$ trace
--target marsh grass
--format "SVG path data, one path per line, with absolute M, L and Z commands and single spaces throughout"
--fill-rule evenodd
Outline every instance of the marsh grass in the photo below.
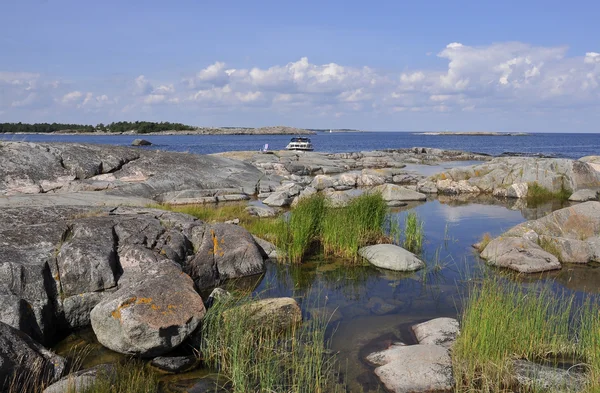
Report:
M 405 220 L 404 229 L 404 235 L 403 248 L 413 253 L 417 254 L 421 252 L 423 248 L 424 231 L 423 227 L 423 223 L 415 212 L 409 212 L 406 216 Z
M 312 243 L 318 239 L 322 231 L 321 227 L 326 208 L 324 195 L 316 194 L 313 196 L 300 200 L 294 209 L 288 222 L 287 230 L 282 234 L 286 237 L 285 242 L 285 248 L 289 258 L 292 263 L 300 263 L 304 255 L 309 249 Z
M 483 234 L 481 239 L 479 243 L 477 243 L 477 250 L 480 252 L 482 252 L 493 239 L 490 233 L 488 232 L 487 232 Z
M 338 208 L 327 208 L 322 226 L 321 241 L 325 255 L 341 257 L 354 263 L 358 263 L 358 249 L 363 246 L 389 240 L 384 231 L 388 207 L 380 194 L 363 194 L 350 202 L 346 207 Z
M 535 206 L 542 203 L 554 200 L 566 201 L 571 196 L 572 192 L 565 188 L 563 184 L 558 192 L 553 192 L 547 189 L 536 182 L 528 183 L 528 187 L 526 199 L 527 203 Z
M 514 384 L 512 368 L 512 361 L 516 359 L 525 359 L 538 362 L 551 362 L 560 359 L 572 360 L 574 364 L 584 360 L 590 365 L 592 370 L 600 370 L 600 320 L 598 316 L 597 306 L 575 307 L 574 297 L 552 292 L 549 285 L 535 285 L 529 288 L 522 287 L 518 282 L 512 282 L 496 277 L 486 277 L 479 283 L 470 288 L 467 300 L 463 310 L 461 321 L 461 333 L 453 348 L 453 362 L 457 392 L 496 392 L 511 391 Z M 590 392 L 600 386 L 598 382 L 598 371 L 591 371 L 590 376 L 590 386 L 595 386 Z
M 229 380 L 232 393 L 263 392 L 307 393 L 338 392 L 341 388 L 336 382 L 333 356 L 328 353 L 325 332 L 328 321 L 325 317 L 312 319 L 283 331 L 275 319 L 265 319 L 258 323 L 246 313 L 249 308 L 240 307 L 251 299 L 238 297 L 228 301 L 218 302 L 209 309 L 203 321 L 201 353 L 207 365 L 218 370 L 220 374 Z

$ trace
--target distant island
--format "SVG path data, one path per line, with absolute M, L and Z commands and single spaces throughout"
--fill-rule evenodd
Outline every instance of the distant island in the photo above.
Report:
M 81 124 L 53 123 L 38 123 L 32 124 L 20 123 L 0 123 L 0 133 L 26 134 L 30 133 L 35 134 L 91 134 L 95 135 L 116 134 L 174 135 L 308 135 L 317 133 L 310 130 L 284 126 L 278 126 L 254 128 L 246 127 L 195 127 L 179 123 L 135 121 L 137 122 L 115 122 L 105 125 L 101 122 L 97 126 Z
M 428 132 L 414 133 L 417 135 L 422 135 L 445 136 L 526 136 L 530 134 L 521 132 L 487 132 L 483 131 L 475 132 L 460 132 L 445 131 L 441 132 Z
M 351 129 L 311 129 L 313 128 L 307 130 L 318 132 L 326 132 L 324 133 L 333 132 L 337 132 L 335 133 L 344 132 L 364 132 L 363 130 Z

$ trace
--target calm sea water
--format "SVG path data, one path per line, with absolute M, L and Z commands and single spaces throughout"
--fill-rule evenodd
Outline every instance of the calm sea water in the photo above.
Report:
M 338 133 L 321 133 L 311 136 L 316 151 L 331 152 L 365 151 L 392 148 L 429 147 L 460 150 L 498 155 L 505 152 L 538 153 L 551 156 L 577 159 L 585 155 L 600 155 L 600 134 L 558 134 L 554 133 L 532 134 L 525 136 L 445 136 L 423 135 L 407 132 L 372 132 Z M 258 150 L 267 143 L 272 151 L 284 149 L 291 137 L 283 135 L 180 135 L 176 136 L 150 135 L 144 138 L 155 144 L 150 149 L 156 149 L 204 154 L 238 150 Z M 132 141 L 141 136 L 125 135 L 103 136 L 75 135 L 36 135 L 32 134 L 0 135 L 0 140 L 9 140 L 41 142 L 68 142 L 95 143 L 119 145 L 130 145 Z

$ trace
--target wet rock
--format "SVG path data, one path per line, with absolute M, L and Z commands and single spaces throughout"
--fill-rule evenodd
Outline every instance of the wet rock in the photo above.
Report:
M 0 390 L 6 387 L 12 382 L 21 391 L 26 391 L 34 388 L 30 384 L 37 386 L 43 383 L 50 383 L 61 378 L 66 370 L 66 360 L 50 351 L 34 341 L 27 335 L 4 323 L 0 322 Z M 15 380 L 12 380 L 14 375 Z
M 115 380 L 117 376 L 116 369 L 113 364 L 102 364 L 91 368 L 72 373 L 44 389 L 43 393 L 75 393 L 84 392 L 88 389 L 100 378 L 111 380 Z
M 579 202 L 583 202 L 595 200 L 598 200 L 598 191 L 596 190 L 587 189 L 583 189 L 575 192 L 569 197 L 569 201 Z
M 264 326 L 267 324 L 274 326 L 276 330 L 285 330 L 301 322 L 302 320 L 302 314 L 298 304 L 293 298 L 268 298 L 249 303 L 224 312 L 223 316 L 226 320 L 234 315 L 240 316 L 241 315 L 253 321 L 258 325 Z
M 560 392 L 582 392 L 586 381 L 586 375 L 578 371 L 573 371 L 542 365 L 525 360 L 517 360 L 513 362 L 513 368 L 514 376 L 518 384 L 522 389 L 527 391 Z
M 139 281 L 121 289 L 103 299 L 91 312 L 91 322 L 93 330 L 101 344 L 119 353 L 148 357 L 158 356 L 168 352 L 183 342 L 196 328 L 205 314 L 205 309 L 201 298 L 195 291 L 193 282 L 184 272 L 165 274 L 147 278 L 139 277 Z
M 151 142 L 144 139 L 134 139 L 131 145 L 134 146 L 149 146 L 153 144 Z
M 452 370 L 452 362 L 447 348 L 436 345 L 395 345 L 386 350 L 374 353 L 367 357 L 368 361 L 378 366 L 375 370 L 375 373 L 387 389 L 392 392 L 399 393 L 428 392 L 451 392 L 454 385 Z
M 163 371 L 170 373 L 175 373 L 175 374 L 184 372 L 189 371 L 194 368 L 199 364 L 198 359 L 193 355 L 188 356 L 168 357 L 156 357 L 151 361 L 151 365 Z
M 555 256 L 545 251 L 538 245 L 524 238 L 508 237 L 499 237 L 491 241 L 479 255 L 490 264 L 494 266 L 504 267 L 524 273 L 534 273 L 552 270 L 556 270 L 561 268 L 560 262 Z
M 459 324 L 457 320 L 453 318 L 438 318 L 431 320 L 412 326 L 412 329 L 419 344 L 430 345 L 439 345 L 448 348 L 450 348 L 455 341 L 459 333 Z
M 390 244 L 381 244 L 379 245 L 368 246 L 359 249 L 359 255 L 366 259 L 372 264 L 377 267 L 390 270 L 399 271 L 417 271 L 425 266 L 424 262 L 419 259 L 412 253 L 398 246 Z

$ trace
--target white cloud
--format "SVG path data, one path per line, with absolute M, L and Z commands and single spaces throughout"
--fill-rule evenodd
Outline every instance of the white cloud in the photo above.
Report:
M 188 114 L 198 110 L 220 108 L 230 112 L 241 111 L 246 107 L 267 109 L 275 113 L 293 113 L 301 120 L 307 116 L 340 117 L 354 113 L 372 112 L 374 120 L 397 113 L 443 113 L 470 114 L 527 110 L 538 113 L 554 113 L 558 110 L 577 110 L 581 108 L 600 108 L 600 53 L 590 51 L 574 57 L 568 55 L 566 46 L 544 47 L 515 42 L 498 43 L 475 47 L 453 41 L 436 54 L 445 65 L 440 67 L 410 69 L 410 64 L 400 64 L 397 70 L 380 70 L 365 66 L 350 66 L 337 63 L 313 64 L 305 56 L 283 65 L 243 68 L 217 61 L 181 80 L 175 76 L 160 80 L 141 74 L 127 83 L 117 82 L 103 86 L 101 92 L 82 83 L 64 82 L 37 73 L 0 72 L 0 111 L 8 112 L 12 108 L 45 108 L 50 114 L 57 104 L 61 109 L 82 112 L 144 114 L 167 108 L 171 111 L 185 110 Z

